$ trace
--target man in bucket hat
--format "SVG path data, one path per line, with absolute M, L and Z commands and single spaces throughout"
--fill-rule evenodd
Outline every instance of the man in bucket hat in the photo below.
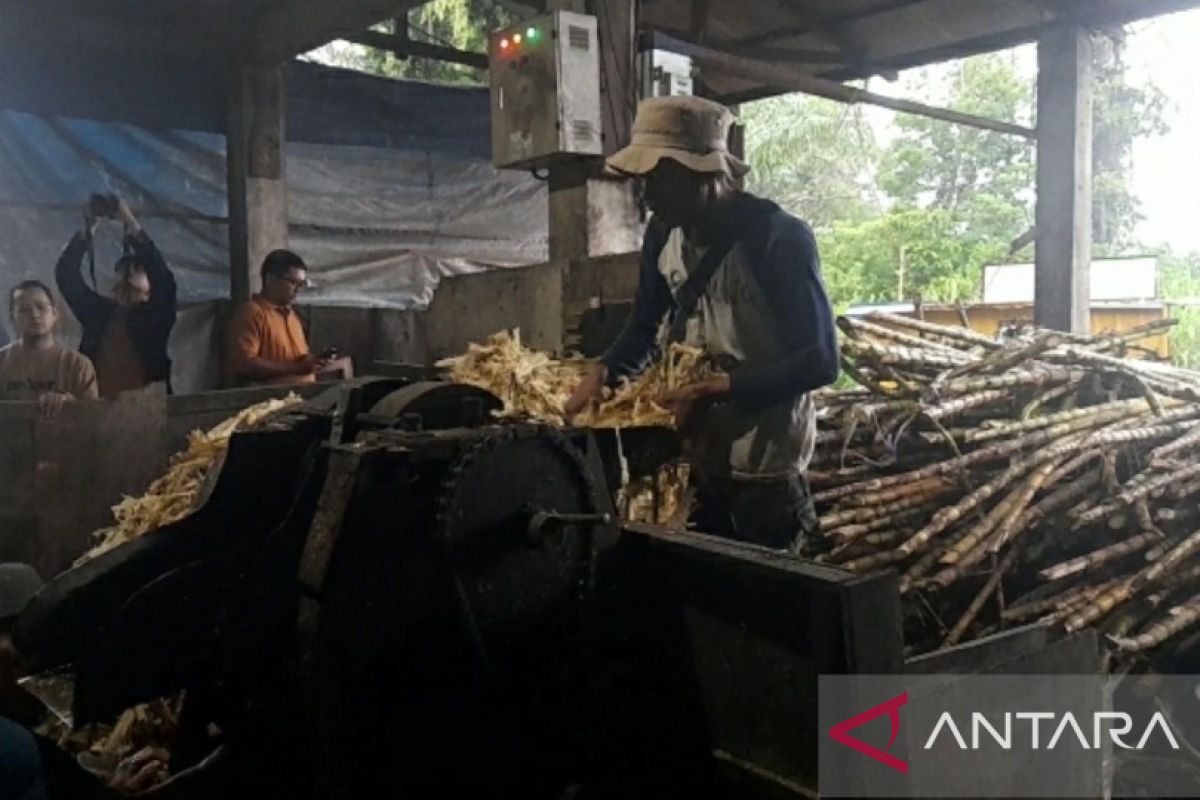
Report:
M 698 484 L 691 525 L 699 531 L 782 549 L 797 549 L 816 529 L 816 518 L 804 475 L 815 442 L 815 417 L 810 392 L 836 380 L 838 356 L 832 311 L 822 283 L 816 244 L 810 227 L 772 203 L 738 190 L 735 183 L 749 168 L 726 149 L 733 114 L 719 104 L 695 97 L 665 97 L 644 100 L 638 108 L 631 144 L 608 159 L 609 168 L 642 181 L 646 203 L 654 213 L 644 238 L 639 284 L 631 319 L 620 337 L 576 389 L 565 408 L 570 417 L 598 398 L 603 388 L 641 372 L 673 340 L 700 347 L 724 373 L 675 391 L 665 398 L 674 411 Z

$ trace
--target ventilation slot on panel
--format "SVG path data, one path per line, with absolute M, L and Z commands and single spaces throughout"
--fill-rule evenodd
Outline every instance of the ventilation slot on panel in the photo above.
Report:
M 571 127 L 573 140 L 576 145 L 589 145 L 594 141 L 595 135 L 595 130 L 591 121 L 581 120 L 577 120 L 572 123 Z
M 571 48 L 586 50 L 590 50 L 591 39 L 589 29 L 584 27 L 576 26 L 568 26 L 568 41 Z

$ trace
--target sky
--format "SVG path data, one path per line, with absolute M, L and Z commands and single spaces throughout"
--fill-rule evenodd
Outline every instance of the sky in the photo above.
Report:
M 1166 243 L 1178 252 L 1200 252 L 1200 45 L 1200 9 L 1139 22 L 1133 26 L 1126 52 L 1131 81 L 1154 81 L 1169 99 L 1165 115 L 1170 128 L 1169 134 L 1137 140 L 1133 156 L 1133 184 L 1144 218 L 1138 230 L 1139 238 L 1149 249 Z M 941 105 L 947 99 L 923 92 L 920 85 L 913 83 L 912 73 L 905 73 L 895 84 L 875 79 L 870 88 L 881 93 Z M 865 112 L 882 145 L 894 135 L 894 112 L 870 107 Z M 1036 48 L 1031 45 L 1010 51 L 1020 70 L 1034 79 L 1036 72 Z
M 1138 141 L 1134 153 L 1134 188 L 1142 204 L 1141 212 L 1146 218 L 1138 232 L 1148 244 L 1165 243 L 1180 251 L 1200 251 L 1200 47 L 1200 11 L 1190 11 L 1138 24 L 1129 43 L 1128 54 L 1132 75 L 1141 80 L 1150 79 L 1162 89 L 1170 101 L 1167 116 L 1172 131 L 1167 135 Z

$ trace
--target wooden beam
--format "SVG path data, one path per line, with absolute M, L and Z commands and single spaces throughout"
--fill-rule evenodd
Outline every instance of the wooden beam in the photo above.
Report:
M 701 43 L 705 43 L 710 12 L 710 0 L 692 0 L 690 11 L 690 25 L 691 39 Z
M 868 61 L 849 67 L 822 73 L 821 77 L 838 81 L 849 80 L 964 57 L 981 53 L 1006 49 L 1036 41 L 1041 35 L 1057 28 L 1076 27 L 1099 29 L 1114 27 L 1145 19 L 1200 7 L 1200 0 L 1078 0 L 1057 18 L 1018 25 L 1008 30 L 988 32 L 979 36 Z
M 401 57 L 416 56 L 463 65 L 486 70 L 490 64 L 487 54 L 461 50 L 414 40 L 372 30 L 366 30 L 344 38 L 347 41 L 375 49 L 389 51 Z
M 633 0 L 591 0 L 590 12 L 596 16 L 600 50 L 601 90 L 604 154 L 609 155 L 629 144 L 638 98 L 638 82 L 635 67 L 636 41 L 636 8 Z
M 1034 315 L 1037 325 L 1064 331 L 1087 333 L 1090 321 L 1089 290 L 1092 222 L 1092 41 L 1088 30 L 1056 28 L 1043 36 L 1038 45 L 1038 139 Z
M 284 61 L 334 40 L 350 37 L 383 20 L 405 16 L 409 10 L 423 4 L 425 0 L 324 0 L 291 0 L 282 4 L 271 6 L 257 18 L 250 46 L 249 60 L 259 64 L 274 64 Z
M 766 47 L 742 48 L 713 45 L 723 52 L 754 58 L 758 60 L 796 64 L 819 64 L 841 65 L 851 63 L 854 59 L 842 50 L 799 48 Z M 690 32 L 666 26 L 655 26 L 645 30 L 652 34 L 656 32 L 670 38 L 683 42 L 695 42 L 703 44 L 702 40 Z
M 237 303 L 247 300 L 258 285 L 258 271 L 264 256 L 273 249 L 287 246 L 288 237 L 284 142 L 285 138 L 284 83 L 282 66 L 239 71 L 231 77 L 229 87 L 226 134 L 231 298 Z
M 882 95 L 809 75 L 794 68 L 727 53 L 656 34 L 654 38 L 655 47 L 690 56 L 726 75 L 758 81 L 783 91 L 796 91 L 850 104 L 860 103 L 885 107 L 896 111 L 930 117 L 952 123 L 989 130 L 1030 139 L 1036 138 L 1036 132 L 1033 128 Z
M 799 25 L 780 29 L 752 36 L 722 41 L 717 45 L 724 50 L 739 48 L 755 48 L 769 43 L 814 33 L 880 16 L 928 1 L 926 0 L 884 0 L 874 6 L 854 11 L 835 13 L 809 20 Z

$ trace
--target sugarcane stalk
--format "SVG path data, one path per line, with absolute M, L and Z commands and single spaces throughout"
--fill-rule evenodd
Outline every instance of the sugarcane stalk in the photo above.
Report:
M 1068 435 L 1055 445 L 1042 449 L 1018 459 L 1005 470 L 982 486 L 970 493 L 953 506 L 937 513 L 930 523 L 900 547 L 907 555 L 913 555 L 931 539 L 962 519 L 981 504 L 1041 464 L 1068 454 L 1077 447 L 1084 438 L 1077 435 Z M 1076 431 L 1071 427 L 1081 422 L 1077 420 L 1034 433 L 1031 437 L 1061 429 L 1061 434 L 1071 434 Z M 987 452 L 988 447 L 963 457 L 968 458 Z
M 859 573 L 868 573 L 887 568 L 903 561 L 905 557 L 898 549 L 885 551 L 850 561 L 841 566 L 848 571 Z
M 1146 551 L 1146 561 L 1156 561 L 1170 552 L 1172 547 L 1174 547 L 1184 540 L 1183 534 L 1176 536 L 1170 536 L 1165 540 L 1152 547 Z
M 1064 346 L 1046 357 L 1074 364 L 1091 364 L 1102 367 L 1113 373 L 1135 378 L 1158 393 L 1187 400 L 1194 400 L 1200 397 L 1195 386 L 1189 386 L 1160 373 L 1156 373 L 1128 360 L 1072 346 Z
M 1042 406 L 1073 393 L 1077 391 L 1082 381 L 1076 380 L 1052 388 L 1040 393 L 1023 408 L 1020 415 L 1020 420 L 1032 419 Z
M 1183 481 L 1200 476 L 1200 463 L 1184 466 L 1171 473 L 1141 482 L 1136 486 L 1123 490 L 1113 501 L 1093 508 L 1078 517 L 1073 527 L 1078 528 L 1097 521 L 1123 507 L 1129 507 L 1139 500 L 1146 498 L 1156 490 L 1167 487 L 1178 481 Z
M 960 414 L 966 411 L 1001 402 L 1011 401 L 1011 393 L 1006 389 L 993 389 L 972 394 L 961 395 L 934 405 L 923 408 L 921 412 L 925 418 L 933 421 Z
M 988 552 L 995 553 L 1010 543 L 1017 534 L 1026 528 L 1021 525 L 1024 515 L 1036 495 L 1040 492 L 1056 469 L 1061 465 L 1061 461 L 1049 461 L 1037 469 L 1023 487 L 1016 493 L 1006 514 L 988 545 Z
M 966 532 L 953 546 L 949 547 L 939 560 L 942 565 L 953 565 L 962 563 L 964 567 L 982 560 L 983 550 L 981 546 L 993 531 L 1007 518 L 1016 498 L 1026 484 L 1022 483 L 1018 488 L 1008 494 Z M 944 587 L 949 585 L 935 576 L 934 581 Z
M 1153 412 L 1156 416 L 1161 416 L 1164 411 L 1164 403 L 1159 398 L 1153 388 L 1143 379 L 1135 375 L 1130 375 L 1130 379 L 1138 390 L 1150 405 Z
M 867 556 L 892 546 L 910 535 L 913 530 L 909 528 L 889 528 L 873 532 L 863 536 L 843 540 L 829 553 L 829 559 L 834 563 L 839 563 Z
M 1200 552 L 1200 529 L 1182 539 L 1160 558 L 1133 577 L 1134 587 L 1139 587 L 1156 584 L 1180 564 Z
M 990 427 L 967 431 L 962 440 L 967 443 L 978 443 L 998 438 L 1002 438 L 1088 417 L 1097 426 L 1145 413 L 1152 410 L 1146 399 L 1133 399 L 1059 412 L 1029 420 L 1005 421 Z
M 1000 375 L 989 375 L 956 379 L 940 386 L 939 392 L 952 395 L 980 392 L 995 389 L 1008 389 L 1020 387 L 1040 387 L 1082 380 L 1089 374 L 1084 370 L 1050 366 L 1041 366 L 1032 368 L 1014 369 Z
M 862 524 L 883 518 L 889 519 L 899 512 L 925 505 L 929 502 L 930 498 L 937 495 L 941 491 L 935 491 L 924 494 L 905 497 L 888 506 L 858 507 L 830 513 L 820 517 L 820 524 L 822 529 L 835 529 L 850 525 Z
M 1096 344 L 1092 349 L 1101 352 L 1107 352 L 1114 349 L 1121 349 L 1137 341 L 1166 333 L 1179 322 L 1176 318 L 1152 321 L 1113 336 L 1105 337 L 1103 341 Z
M 936 340 L 957 342 L 968 347 L 977 347 L 987 350 L 994 350 L 1003 347 L 1001 343 L 975 332 L 968 328 L 956 328 L 877 311 L 868 314 L 868 319 L 880 323 L 917 331 L 922 334 L 932 336 Z
M 848 335 L 859 337 L 863 335 L 877 339 L 881 339 L 908 347 L 918 349 L 929 348 L 965 362 L 970 361 L 972 356 L 960 349 L 899 331 L 895 329 L 880 325 L 860 319 L 842 316 L 837 319 L 837 326 Z
M 898 399 L 883 402 L 864 404 L 853 409 L 851 413 L 852 419 L 867 420 L 874 420 L 884 414 L 892 412 L 916 413 L 920 408 L 919 402 L 912 399 Z
M 887 488 L 877 492 L 867 493 L 846 499 L 846 505 L 852 507 L 882 505 L 889 504 L 914 495 L 929 496 L 940 494 L 954 488 L 957 484 L 954 480 L 944 477 L 935 477 Z
M 1073 604 L 1091 600 L 1116 585 L 1120 579 L 1115 579 L 1096 585 L 1087 585 L 1070 587 L 1045 599 L 1012 605 L 1002 613 L 1001 618 L 1004 622 L 1016 623 L 1041 617 L 1045 614 L 1069 607 Z
M 1065 628 L 1068 633 L 1075 633 L 1089 626 L 1106 616 L 1114 609 L 1134 596 L 1134 590 L 1133 579 L 1127 578 L 1089 601 L 1087 605 L 1075 611 L 1066 619 Z
M 932 351 L 896 345 L 887 345 L 870 343 L 859 340 L 850 339 L 843 341 L 843 349 L 849 357 L 886 366 L 921 369 L 939 370 L 956 367 L 962 363 L 961 359 L 946 354 L 942 351 Z
M 1048 331 L 1038 334 L 1032 341 L 1020 347 L 1014 348 L 1004 347 L 988 355 L 984 360 L 979 363 L 979 371 L 991 374 L 997 374 L 1019 366 L 1037 358 L 1046 352 L 1056 348 L 1065 342 L 1060 332 Z
M 1169 493 L 1169 498 L 1174 501 L 1178 501 L 1194 495 L 1200 492 L 1200 481 L 1195 480 L 1182 483 L 1176 487 L 1173 487 Z M 1179 509 L 1170 509 L 1174 511 Z
M 1067 633 L 1073 633 L 1091 625 L 1105 616 L 1118 606 L 1134 598 L 1138 592 L 1163 580 L 1171 570 L 1200 551 L 1200 530 L 1189 535 L 1175 545 L 1160 559 L 1151 566 L 1145 568 L 1099 597 L 1089 606 L 1074 613 L 1067 619 L 1066 627 Z
M 868 462 L 849 467 L 844 467 L 834 470 L 811 470 L 808 475 L 810 484 L 819 491 L 814 494 L 814 502 L 826 502 L 827 498 L 823 497 L 823 493 L 844 486 L 861 482 L 865 476 L 871 476 L 877 474 L 882 466 L 899 470 L 909 470 L 927 465 L 933 460 L 928 452 L 901 456 L 883 465 Z
M 1137 653 L 1153 649 L 1200 622 L 1200 595 L 1195 595 L 1183 603 L 1175 606 L 1162 618 L 1153 623 L 1139 635 L 1132 637 L 1111 636 L 1110 640 L 1121 653 Z
M 1200 444 L 1200 425 L 1182 436 L 1172 441 L 1151 450 L 1147 457 L 1147 461 L 1153 463 L 1166 461 L 1168 457 L 1176 453 L 1193 449 Z
M 1175 591 L 1181 588 L 1193 588 L 1196 581 L 1200 579 L 1200 564 L 1194 564 L 1191 566 L 1173 573 L 1163 581 L 1160 585 L 1164 591 L 1170 592 Z
M 1163 540 L 1162 534 L 1156 531 L 1149 531 L 1042 570 L 1038 573 L 1045 581 L 1056 581 L 1093 569 L 1097 569 L 1106 564 L 1128 556 Z
M 932 581 L 926 580 L 925 576 L 935 567 L 940 559 L 948 550 L 956 545 L 968 533 L 965 528 L 951 533 L 947 541 L 938 546 L 931 548 L 912 563 L 902 577 L 900 583 L 900 591 L 902 595 L 919 588 L 932 584 Z
M 900 523 L 917 519 L 932 513 L 936 506 L 931 504 L 917 507 L 865 523 L 847 525 L 828 530 L 822 529 L 821 536 L 826 539 L 841 543 L 847 543 L 852 540 L 863 538 L 869 543 L 877 532 L 886 530 L 894 527 Z M 911 529 L 907 533 L 911 535 Z
M 1100 483 L 1101 477 L 1098 472 L 1093 472 L 1080 478 L 1065 486 L 1049 494 L 1029 509 L 1021 523 L 1021 527 L 1028 527 L 1054 513 L 1070 506 L 1081 499 Z M 1053 476 L 1046 483 L 1053 485 Z
M 1156 523 L 1165 524 L 1171 524 L 1185 519 L 1195 514 L 1195 509 L 1162 508 L 1158 508 L 1153 513 L 1154 519 Z M 1191 494 L 1200 492 L 1200 484 L 1196 483 L 1192 483 L 1185 486 L 1181 491 L 1186 491 Z M 1176 500 L 1181 498 L 1173 496 L 1171 498 Z
M 932 578 L 931 582 L 943 589 L 948 588 L 966 575 L 967 571 L 985 559 L 989 554 L 994 555 L 1025 528 L 1017 525 L 1024 517 L 1024 511 L 1056 466 L 1052 461 L 1040 467 L 1027 480 L 1000 503 L 958 543 L 947 550 L 940 562 L 947 566 Z
M 896 393 L 885 388 L 880 382 L 863 371 L 843 353 L 839 359 L 843 371 L 856 382 L 861 385 L 866 387 L 879 396 L 888 396 Z
M 1016 562 L 1019 556 L 1020 549 L 1014 546 L 1000 562 L 983 586 L 968 606 L 965 612 L 942 642 L 942 647 L 946 648 L 956 645 L 976 619 L 987 601 L 999 588 L 1003 578 Z
M 1077 420 L 1032 432 L 1024 436 L 984 447 L 950 460 L 941 461 L 901 474 L 880 477 L 832 488 L 813 497 L 816 502 L 829 502 L 866 491 L 875 491 L 898 484 L 942 475 L 961 474 L 969 467 L 1002 459 L 1013 454 L 1065 439 L 1071 433 L 1088 430 L 1087 420 Z M 1177 435 L 1189 427 L 1183 423 L 1168 423 L 1142 427 L 1132 427 L 1118 430 L 1112 427 L 1091 432 L 1080 447 L 1110 447 Z M 1070 447 L 1076 446 L 1071 439 Z

